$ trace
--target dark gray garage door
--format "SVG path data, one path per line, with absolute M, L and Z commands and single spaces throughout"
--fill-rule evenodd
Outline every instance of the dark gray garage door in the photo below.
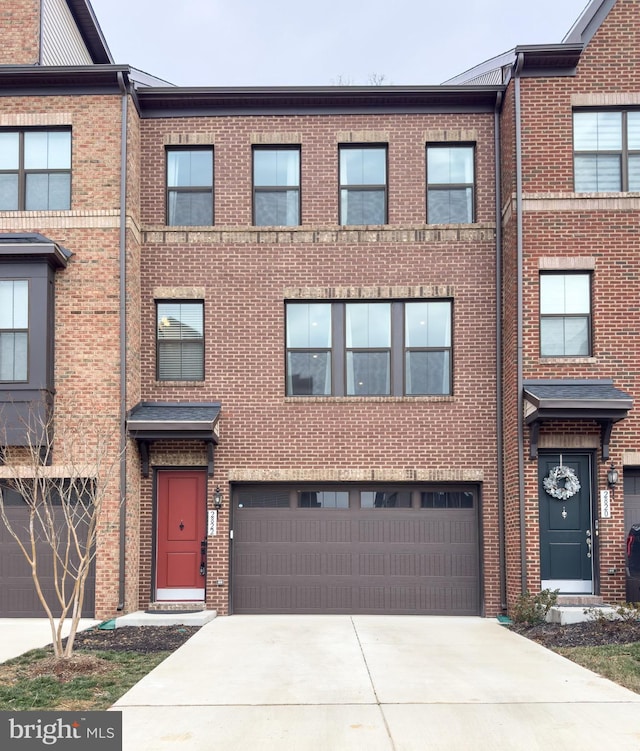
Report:
M 45 613 L 37 596 L 29 567 L 18 545 L 0 518 L 0 617 L 44 617 Z M 53 565 L 52 551 L 47 542 L 42 541 L 37 544 L 38 569 L 43 592 L 55 615 L 59 616 L 59 606 L 56 598 L 52 571 Z M 23 539 L 27 541 L 28 512 L 23 502 L 17 494 L 5 491 L 6 513 L 14 529 L 23 531 Z M 85 597 L 82 615 L 86 617 L 93 617 L 94 611 L 95 574 L 93 565 L 85 588 Z
M 477 491 L 472 488 L 453 488 L 301 487 L 247 486 L 234 489 L 232 580 L 232 610 L 236 613 L 361 613 L 477 615 L 480 611 Z

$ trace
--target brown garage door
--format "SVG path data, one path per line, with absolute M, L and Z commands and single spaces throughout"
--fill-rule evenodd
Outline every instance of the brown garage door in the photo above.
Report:
M 0 617 L 44 617 L 45 613 L 36 593 L 30 569 L 18 545 L 0 518 Z M 56 597 L 52 571 L 53 565 L 52 552 L 47 542 L 42 541 L 37 544 L 38 567 L 40 574 L 40 582 L 46 599 L 56 616 L 60 615 Z M 7 516 L 13 528 L 24 532 L 23 539 L 27 541 L 28 512 L 21 498 L 15 492 L 5 490 L 5 505 Z M 93 617 L 94 613 L 95 572 L 92 566 L 86 585 L 82 616 Z
M 378 488 L 245 486 L 234 489 L 232 580 L 232 610 L 236 613 L 360 613 L 477 615 L 480 609 L 477 491 L 471 488 Z

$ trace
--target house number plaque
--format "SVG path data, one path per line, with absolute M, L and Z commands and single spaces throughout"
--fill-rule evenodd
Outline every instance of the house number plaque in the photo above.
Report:
M 611 493 L 609 489 L 605 490 L 600 490 L 600 497 L 601 509 L 600 517 L 604 519 L 607 518 L 611 518 L 611 507 L 610 503 L 611 499 Z

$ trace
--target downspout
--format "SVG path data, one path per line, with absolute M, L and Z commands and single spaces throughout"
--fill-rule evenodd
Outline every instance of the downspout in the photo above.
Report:
M 37 65 L 43 65 L 43 44 L 44 22 L 43 16 L 44 10 L 44 4 L 45 0 L 40 0 L 39 5 L 40 5 L 39 12 L 39 25 L 38 56 Z
M 121 114 L 121 147 L 120 210 L 119 259 L 119 289 L 120 377 L 120 408 L 119 412 L 120 436 L 120 509 L 119 532 L 119 585 L 117 610 L 122 611 L 125 606 L 126 516 L 126 476 L 127 472 L 126 457 L 126 418 L 127 378 L 126 299 L 126 213 L 127 181 L 127 145 L 128 93 L 122 72 L 117 72 L 119 87 L 122 95 Z
M 523 222 L 522 197 L 522 143 L 520 75 L 524 64 L 524 54 L 519 52 L 514 70 L 515 90 L 516 170 L 516 210 L 517 232 L 517 388 L 517 399 L 518 411 L 517 420 L 518 442 L 518 481 L 520 524 L 521 586 L 522 594 L 528 590 L 527 580 L 526 545 L 525 494 L 524 468 L 523 381 Z
M 496 299 L 496 399 L 497 473 L 500 583 L 501 609 L 504 614 L 507 610 L 506 571 L 505 518 L 503 436 L 503 397 L 502 374 L 503 365 L 502 348 L 502 236 L 501 185 L 500 110 L 504 93 L 500 92 L 497 94 L 494 115 L 495 184 L 496 238 L 496 264 L 495 277 Z

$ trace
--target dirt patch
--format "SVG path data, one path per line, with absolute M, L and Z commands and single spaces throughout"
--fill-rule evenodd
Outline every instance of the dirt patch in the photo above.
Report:
M 22 670 L 23 674 L 31 678 L 40 676 L 55 677 L 62 683 L 68 682 L 78 676 L 85 675 L 95 676 L 111 672 L 113 668 L 112 664 L 92 655 L 82 654 L 74 654 L 68 659 L 58 659 L 52 656 L 33 663 Z
M 76 633 L 73 650 L 88 650 L 93 651 L 100 650 L 121 652 L 128 651 L 146 654 L 165 651 L 174 651 L 198 631 L 200 627 L 186 626 L 129 626 L 108 630 L 102 630 L 97 627 Z
M 562 626 L 557 624 L 544 623 L 531 626 L 513 624 L 510 628 L 520 634 L 549 648 L 591 646 L 600 646 L 610 644 L 622 644 L 634 642 L 640 642 L 640 621 L 634 620 L 607 620 L 603 619 Z

